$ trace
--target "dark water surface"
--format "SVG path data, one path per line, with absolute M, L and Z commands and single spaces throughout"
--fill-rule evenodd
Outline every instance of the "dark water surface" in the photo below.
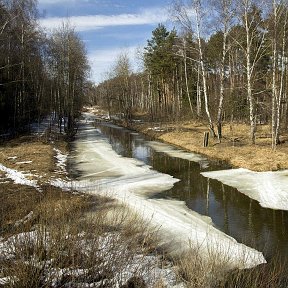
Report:
M 147 145 L 148 138 L 126 129 L 120 129 L 113 125 L 105 124 L 98 124 L 97 128 L 107 139 L 117 153 L 125 157 L 135 158 L 142 161 L 151 166 L 155 170 L 160 172 L 169 174 L 181 180 L 175 184 L 173 188 L 160 194 L 154 195 L 154 197 L 179 199 L 185 201 L 187 206 L 191 209 L 201 214 L 211 217 L 214 224 L 217 228 L 236 239 L 236 240 L 263 252 L 264 256 L 268 259 L 273 255 L 278 253 L 288 259 L 288 212 L 284 211 L 268 209 L 260 206 L 257 201 L 251 199 L 235 189 L 223 184 L 219 181 L 205 178 L 199 173 L 206 171 L 224 169 L 223 163 L 215 163 L 215 161 L 209 161 L 209 168 L 201 168 L 200 164 L 183 159 L 171 157 L 162 152 L 157 152 Z

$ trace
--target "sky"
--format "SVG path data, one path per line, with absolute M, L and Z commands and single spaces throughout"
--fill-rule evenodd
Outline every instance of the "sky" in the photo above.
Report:
M 170 30 L 169 23 L 169 4 L 172 0 L 144 0 L 140 1 L 136 0 L 38 0 L 38 6 L 40 18 L 39 21 L 41 26 L 48 31 L 58 27 L 69 18 L 69 22 L 79 34 L 86 46 L 87 53 L 91 68 L 91 80 L 96 83 L 99 83 L 107 78 L 107 73 L 113 66 L 119 54 L 124 52 L 128 54 L 133 68 L 136 71 L 141 69 L 141 62 L 137 56 L 137 52 L 145 47 L 148 39 L 151 39 L 152 31 L 157 27 L 158 23 L 164 23 Z

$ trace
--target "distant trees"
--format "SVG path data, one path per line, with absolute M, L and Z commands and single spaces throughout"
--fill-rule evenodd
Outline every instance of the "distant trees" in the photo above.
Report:
M 176 43 L 176 31 L 169 32 L 163 24 L 159 24 L 157 28 L 153 31 L 151 40 L 147 40 L 147 45 L 144 52 L 144 63 L 148 77 L 149 84 L 148 88 L 148 92 L 150 111 L 151 115 L 154 117 L 159 115 L 160 117 L 169 115 L 171 116 L 179 111 L 181 106 L 180 100 L 178 97 L 177 90 L 179 73 L 174 52 L 174 48 Z
M 0 4 L 0 132 L 8 131 L 12 133 L 25 129 L 28 124 L 53 111 L 57 113 L 58 118 L 64 117 L 68 119 L 68 135 L 73 130 L 72 125 L 83 100 L 84 87 L 87 80 L 87 74 L 88 68 L 85 49 L 78 35 L 70 27 L 64 25 L 47 37 L 37 25 L 37 0 L 2 0 Z
M 67 124 L 65 122 L 66 132 L 70 138 L 75 132 L 75 121 L 82 106 L 85 94 L 85 85 L 87 80 L 88 64 L 85 48 L 79 37 L 71 27 L 66 23 L 53 32 L 49 39 L 49 67 L 48 72 L 49 72 L 51 87 L 51 97 L 52 101 L 51 108 L 59 115 L 60 128 L 62 119 L 67 119 Z
M 131 73 L 129 77 L 131 82 L 135 83 L 133 93 L 129 95 L 132 110 L 141 110 L 148 113 L 153 120 L 176 120 L 181 118 L 196 118 L 204 120 L 212 133 L 220 141 L 223 136 L 222 127 L 222 121 L 243 121 L 250 125 L 250 141 L 253 145 L 256 141 L 257 124 L 271 124 L 272 144 L 273 149 L 280 143 L 280 137 L 282 129 L 287 129 L 288 113 L 287 95 L 288 81 L 287 73 L 288 55 L 287 35 L 288 6 L 287 1 L 281 0 L 212 0 L 174 0 L 173 17 L 178 24 L 179 29 L 170 31 L 161 23 L 155 28 L 143 52 L 144 71 L 136 75 Z M 116 81 L 114 76 L 105 81 L 105 87 L 109 87 L 109 93 L 113 95 L 113 91 Z M 98 85 L 97 90 L 106 91 L 103 84 Z M 119 112 L 126 113 L 119 105 Z
M 116 95 L 114 91 L 114 96 L 118 96 L 117 97 L 121 111 L 123 111 L 124 116 L 126 121 L 127 121 L 131 120 L 132 114 L 132 108 L 134 105 L 134 92 L 132 89 L 132 85 L 131 85 L 133 80 L 131 78 L 132 71 L 131 66 L 127 53 L 122 52 L 118 57 L 115 64 L 113 71 L 114 76 L 117 83 L 118 88 L 116 93 Z
M 36 113 L 36 96 L 38 88 L 37 85 L 28 85 L 35 80 L 34 78 L 35 72 L 41 73 L 44 67 L 37 62 L 41 55 L 41 50 L 39 46 L 41 39 L 41 35 L 36 29 L 36 7 L 34 1 L 2 1 L 0 4 L 0 69 L 0 105 L 1 129 L 16 129 L 23 125 L 20 123 L 27 123 Z

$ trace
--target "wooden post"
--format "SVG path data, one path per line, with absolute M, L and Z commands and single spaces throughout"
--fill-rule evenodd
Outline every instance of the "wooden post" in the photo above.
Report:
M 208 146 L 209 140 L 209 132 L 204 132 L 204 137 L 203 146 L 206 147 Z

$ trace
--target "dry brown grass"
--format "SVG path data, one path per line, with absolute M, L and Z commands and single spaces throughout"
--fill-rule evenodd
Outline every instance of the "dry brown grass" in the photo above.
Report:
M 5 183 L 0 185 L 0 199 L 1 203 L 0 214 L 0 233 L 3 235 L 12 233 L 18 230 L 18 227 L 14 226 L 14 223 L 24 217 L 32 211 L 34 207 L 36 202 L 40 201 L 41 194 L 32 187 Z
M 37 175 L 42 177 L 34 178 L 40 182 L 44 183 L 45 182 L 52 177 L 59 177 L 59 173 L 56 173 L 57 169 L 55 165 L 56 161 L 54 157 L 55 155 L 52 144 L 38 138 L 32 137 L 19 137 L 3 144 L 0 147 L 0 163 L 9 168 Z M 64 153 L 68 152 L 67 151 L 67 143 L 63 141 L 58 141 L 53 144 Z M 33 179 L 33 176 L 29 177 Z
M 98 287 L 113 287 L 118 283 L 124 283 L 124 287 L 147 287 L 143 279 L 144 272 L 147 279 L 147 272 L 153 265 L 147 263 L 144 256 L 156 251 L 157 247 L 156 236 L 157 232 L 152 229 L 141 219 L 125 207 L 120 206 L 110 199 L 63 191 L 47 186 L 43 191 L 41 199 L 30 199 L 34 205 L 33 209 L 34 213 L 33 218 L 30 222 L 14 231 L 14 236 L 1 234 L 8 240 L 9 258 L 5 255 L 0 257 L 0 277 L 12 277 L 4 287 L 80 287 L 94 283 Z M 130 261 L 134 266 L 133 275 L 127 278 L 128 269 Z M 151 283 L 157 283 L 156 287 L 160 287 L 160 279 L 153 279 L 157 275 L 151 275 Z M 144 267 L 141 262 L 143 257 Z
M 158 260 L 153 264 L 146 263 L 146 255 L 156 255 L 158 250 L 157 241 L 157 230 L 151 227 L 134 213 L 109 198 L 94 196 L 71 191 L 64 191 L 39 181 L 41 192 L 32 187 L 16 184 L 5 178 L 5 173 L 0 173 L 2 183 L 0 185 L 0 237 L 1 245 L 8 245 L 9 257 L 1 249 L 0 258 L 0 278 L 6 277 L 6 284 L 0 287 L 82 287 L 90 284 L 97 283 L 98 287 L 113 287 L 118 283 L 124 283 L 123 287 L 146 287 L 143 278 L 153 266 L 157 264 Z M 55 154 L 51 145 L 36 139 L 14 140 L 0 147 L 0 162 L 10 168 L 33 173 L 36 169 L 38 175 L 46 175 L 45 179 L 56 175 Z M 133 263 L 134 274 L 127 280 L 127 264 Z M 151 275 L 151 282 L 155 283 L 155 287 L 163 287 L 160 279 L 153 279 L 156 275 Z M 65 151 L 66 147 L 65 143 L 58 143 L 57 148 Z M 17 162 L 32 161 L 27 164 L 17 164 Z
M 227 263 L 220 260 L 220 255 L 211 255 L 204 259 L 197 249 L 191 248 L 190 250 L 175 260 L 175 262 L 178 267 L 179 278 L 185 283 L 187 288 L 260 288 L 284 288 L 288 287 L 287 265 L 277 254 L 270 260 L 268 264 L 263 264 L 253 268 L 240 270 L 236 269 L 235 270 L 227 269 Z
M 255 171 L 268 171 L 288 168 L 288 133 L 283 134 L 281 140 L 285 142 L 278 146 L 276 151 L 271 150 L 271 136 L 270 127 L 267 125 L 258 126 L 256 137 L 256 145 L 249 145 L 249 126 L 244 124 L 225 124 L 223 127 L 223 139 L 221 143 L 218 143 L 218 139 L 209 138 L 209 147 L 203 148 L 203 136 L 204 132 L 209 130 L 207 126 L 202 123 L 193 121 L 187 122 L 165 123 L 164 124 L 154 123 L 131 124 L 131 128 L 165 142 L 178 146 L 187 150 L 202 154 L 212 158 L 228 162 L 233 166 L 245 168 Z M 149 130 L 148 127 L 160 126 L 165 132 L 157 132 Z
M 51 202 L 51 206 L 57 200 L 70 199 L 71 195 L 60 190 L 60 189 L 48 186 L 43 186 L 41 193 L 34 188 L 24 185 L 15 184 L 10 180 L 5 178 L 5 172 L 0 172 L 1 179 L 0 190 L 0 233 L 8 234 L 15 233 L 23 228 L 21 225 L 16 227 L 13 223 L 22 219 L 32 211 L 34 212 L 32 219 L 36 218 L 38 208 L 46 203 Z M 40 139 L 33 137 L 23 136 L 4 143 L 0 147 L 0 163 L 9 168 L 36 175 L 37 176 L 27 176 L 27 178 L 37 180 L 40 186 L 52 177 L 60 177 L 57 171 L 55 155 L 52 145 Z M 55 143 L 64 153 L 67 145 L 67 143 L 59 141 Z M 29 161 L 28 164 L 24 162 Z M 77 197 L 73 197 L 75 200 Z M 29 224 L 23 226 L 29 226 Z

